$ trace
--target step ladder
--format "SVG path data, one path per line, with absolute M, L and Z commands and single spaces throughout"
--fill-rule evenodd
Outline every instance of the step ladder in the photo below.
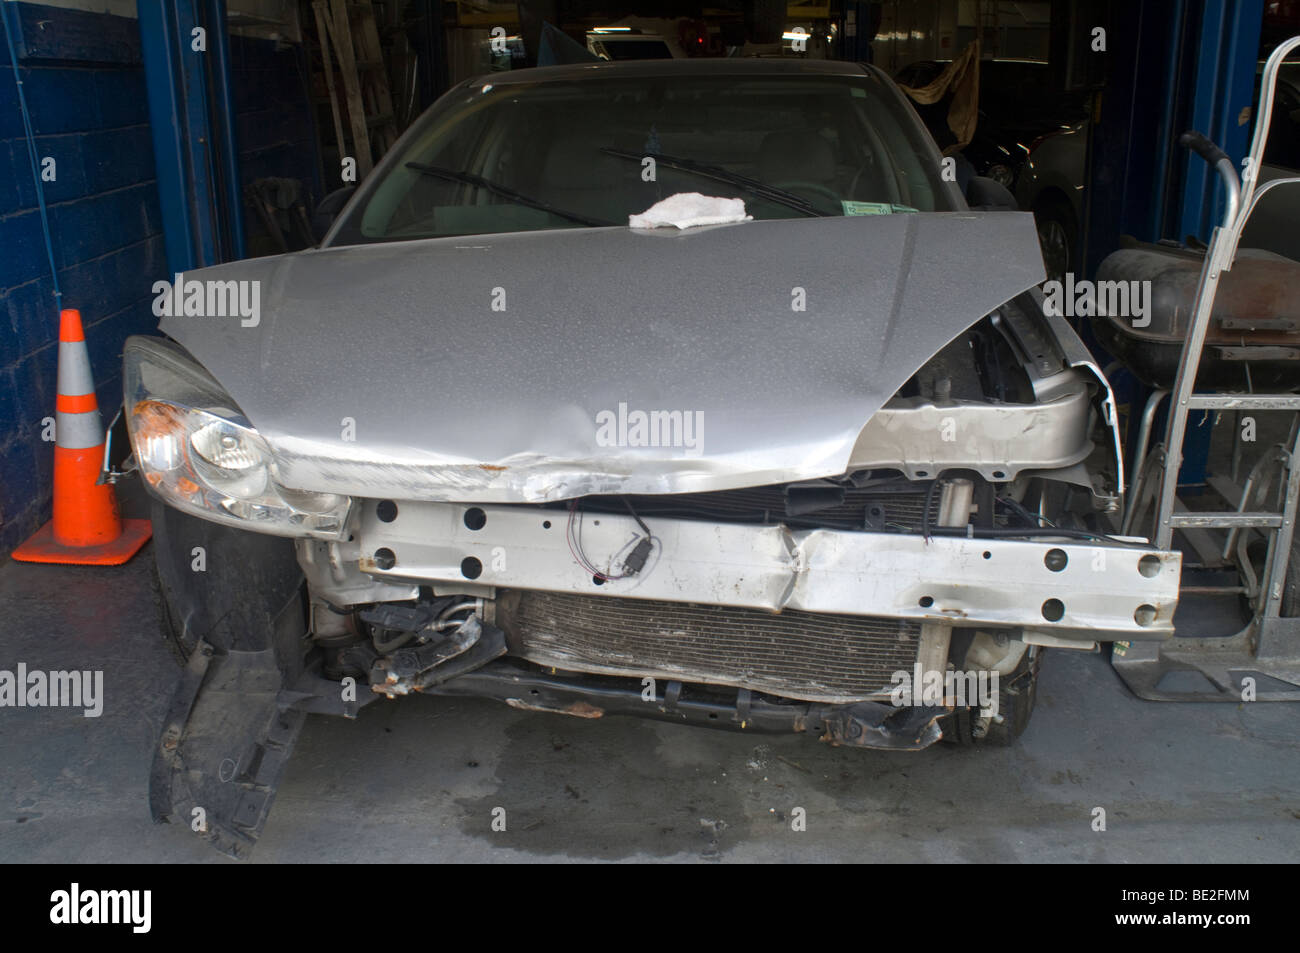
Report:
M 1176 637 L 1164 643 L 1115 643 L 1113 666 L 1137 696 L 1154 700 L 1300 700 L 1300 618 L 1280 615 L 1292 546 L 1300 481 L 1300 394 L 1221 394 L 1197 392 L 1195 384 L 1221 275 L 1232 267 L 1245 224 L 1259 202 L 1271 189 L 1300 183 L 1300 177 L 1276 179 L 1256 189 L 1271 119 L 1277 73 L 1285 56 L 1300 45 L 1300 36 L 1281 44 L 1268 59 L 1262 78 L 1260 107 L 1244 183 L 1230 158 L 1200 133 L 1187 133 L 1179 140 L 1215 167 L 1227 188 L 1228 198 L 1223 223 L 1215 228 L 1204 259 L 1187 336 L 1172 390 L 1165 439 L 1145 458 L 1145 432 L 1139 440 L 1140 482 L 1153 462 L 1161 469 L 1154 510 L 1153 543 L 1160 549 L 1170 549 L 1177 531 L 1201 550 L 1208 530 L 1227 531 L 1222 556 L 1230 558 L 1236 545 L 1238 570 L 1246 584 L 1231 590 L 1249 595 L 1254 615 L 1242 630 L 1222 637 Z M 1279 493 L 1257 492 L 1260 483 L 1271 486 L 1266 474 L 1254 471 L 1241 489 L 1236 510 L 1198 511 L 1184 505 L 1177 492 L 1189 416 L 1196 411 L 1284 411 L 1293 414 L 1287 441 L 1260 463 L 1276 463 Z M 1259 530 L 1268 538 L 1263 570 L 1257 580 L 1246 552 L 1245 531 Z M 1127 532 L 1145 501 L 1137 484 L 1123 523 Z M 1157 391 L 1142 418 L 1146 431 L 1164 391 Z M 1183 672 L 1199 675 L 1192 685 L 1177 686 Z M 1266 508 L 1268 496 L 1278 497 L 1277 508 Z
M 369 0 L 314 0 L 313 7 L 340 156 L 349 154 L 356 160 L 358 181 L 367 177 L 375 162 L 396 142 L 398 132 L 387 70 L 373 3 Z M 351 138 L 351 152 L 346 151 L 342 114 L 334 78 L 335 60 L 342 86 Z

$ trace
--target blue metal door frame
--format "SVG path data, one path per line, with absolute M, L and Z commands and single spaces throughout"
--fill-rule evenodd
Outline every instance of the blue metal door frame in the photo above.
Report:
M 138 0 L 138 10 L 159 196 L 169 268 L 175 273 L 239 258 L 245 255 L 237 143 L 234 124 L 225 0 Z M 206 51 L 193 50 L 193 30 L 205 29 Z
M 1220 0 L 1202 4 L 1194 88 L 1189 126 L 1206 134 L 1239 165 L 1249 149 L 1251 107 L 1264 10 L 1264 0 Z M 1225 193 L 1220 180 L 1206 162 L 1189 154 L 1179 224 L 1179 239 L 1191 235 L 1207 243 L 1214 226 L 1220 223 L 1225 207 Z
M 1222 186 L 1203 161 L 1176 146 L 1174 139 L 1189 127 L 1204 132 L 1239 162 L 1248 149 L 1251 125 L 1240 121 L 1251 103 L 1263 14 L 1263 0 L 1142 0 L 1137 4 L 1110 3 L 1108 21 L 1108 79 L 1092 134 L 1092 149 L 1087 192 L 1086 272 L 1093 274 L 1105 254 L 1117 247 L 1120 234 L 1130 234 L 1143 241 L 1182 240 L 1190 234 L 1205 242 L 1223 212 Z
M 1179 133 L 1193 127 L 1207 134 L 1239 161 L 1248 149 L 1249 123 L 1239 124 L 1242 108 L 1250 106 L 1263 14 L 1263 0 L 1141 0 L 1137 3 L 1112 2 L 1108 9 L 1108 80 L 1093 124 L 1087 187 L 1086 271 L 1091 278 L 1104 256 L 1118 247 L 1121 234 L 1149 242 L 1195 236 L 1205 242 L 1223 211 L 1223 190 L 1204 162 L 1174 144 Z M 1184 448 L 1183 483 L 1203 480 L 1209 429 L 1193 429 Z M 1144 404 L 1148 391 L 1127 372 L 1111 376 L 1120 403 L 1136 409 Z M 1094 339 L 1088 341 L 1105 363 L 1110 361 Z

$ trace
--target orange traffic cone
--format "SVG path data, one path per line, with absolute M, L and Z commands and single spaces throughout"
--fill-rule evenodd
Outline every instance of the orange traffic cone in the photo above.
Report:
M 109 484 L 96 485 L 104 453 L 105 433 L 97 404 L 80 315 L 78 310 L 66 309 L 61 312 L 56 405 L 56 437 L 54 453 L 54 518 L 11 554 L 15 560 L 30 562 L 93 565 L 120 565 L 130 559 L 151 537 L 151 522 L 141 519 L 121 520 L 113 487 Z

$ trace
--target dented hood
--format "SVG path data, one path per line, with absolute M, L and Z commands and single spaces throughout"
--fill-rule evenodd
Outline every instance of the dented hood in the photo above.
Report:
M 929 357 L 985 314 L 1045 278 L 1031 215 L 1019 212 L 955 212 L 765 221 L 689 230 L 575 229 L 340 247 L 239 262 L 185 274 L 188 279 L 260 281 L 258 323 L 236 317 L 166 317 L 160 325 L 218 379 L 273 449 L 283 485 L 372 497 L 490 502 L 539 502 L 596 493 L 692 493 L 842 474 L 860 429 Z

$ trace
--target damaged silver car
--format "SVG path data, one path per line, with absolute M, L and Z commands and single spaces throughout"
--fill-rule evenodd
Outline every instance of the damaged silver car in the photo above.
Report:
M 1180 557 L 1113 533 L 1123 489 L 1116 411 L 1107 382 L 1065 319 L 1044 316 L 1036 287 L 1045 278 L 1032 216 L 1002 209 L 999 188 L 977 179 L 963 197 L 910 106 L 883 72 L 857 64 L 753 59 L 596 64 L 499 73 L 456 86 L 410 129 L 351 198 L 317 249 L 178 275 L 158 338 L 131 338 L 125 352 L 125 406 L 136 462 L 153 495 L 160 603 L 186 666 L 156 753 L 151 790 L 154 816 L 186 821 L 202 807 L 205 837 L 236 856 L 256 842 L 305 713 L 355 715 L 363 705 L 416 692 L 494 697 L 516 708 L 591 718 L 623 713 L 744 731 L 792 731 L 843 746 L 919 749 L 936 741 L 1007 743 L 1026 727 L 1042 649 L 1171 636 Z M 740 221 L 633 229 L 628 218 L 679 196 L 743 201 Z M 259 314 L 205 315 L 205 287 L 255 286 Z

